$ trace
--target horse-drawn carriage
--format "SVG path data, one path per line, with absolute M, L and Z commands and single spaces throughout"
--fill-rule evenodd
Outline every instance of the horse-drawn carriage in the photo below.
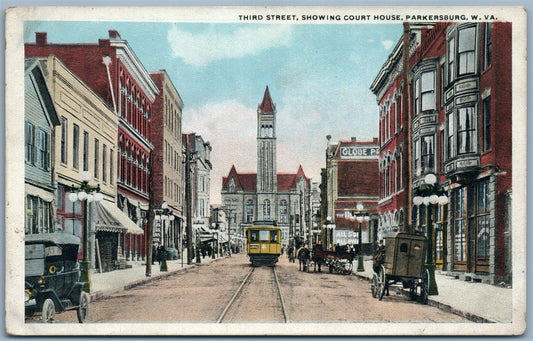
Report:
M 309 272 L 310 270 L 311 262 L 314 266 L 314 272 L 318 266 L 318 271 L 320 272 L 322 266 L 327 266 L 330 273 L 335 272 L 346 275 L 352 273 L 354 254 L 351 250 L 344 246 L 337 246 L 335 250 L 324 249 L 322 244 L 318 243 L 313 245 L 312 251 L 306 248 L 302 248 L 298 250 L 298 258 L 300 262 L 300 266 L 301 270 Z
M 374 258 L 373 268 L 374 272 L 371 282 L 372 297 L 382 299 L 384 294 L 389 291 L 389 286 L 394 284 L 401 283 L 404 289 L 409 288 L 410 296 L 413 300 L 417 298 L 423 303 L 427 303 L 428 287 L 428 274 L 424 263 L 426 247 L 426 238 L 420 235 L 410 234 L 403 232 L 399 232 L 392 236 L 384 237 L 385 245 L 380 246 Z

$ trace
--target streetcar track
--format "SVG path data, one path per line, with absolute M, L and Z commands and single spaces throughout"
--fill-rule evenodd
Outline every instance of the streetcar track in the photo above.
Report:
M 241 295 L 246 284 L 247 284 L 250 277 L 256 268 L 251 266 L 251 270 L 246 274 L 241 283 L 231 298 L 226 305 L 217 319 L 216 323 L 222 323 L 228 312 L 232 307 L 235 302 Z M 284 301 L 276 271 L 275 267 L 271 267 L 274 277 L 274 281 L 276 286 L 276 290 L 278 294 L 284 321 L 284 323 L 289 323 L 288 315 L 287 314 Z

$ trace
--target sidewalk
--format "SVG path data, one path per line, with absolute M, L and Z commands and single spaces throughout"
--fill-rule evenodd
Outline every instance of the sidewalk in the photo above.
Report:
M 91 301 L 95 301 L 104 297 L 120 291 L 129 289 L 136 286 L 148 283 L 155 280 L 167 277 L 177 272 L 184 271 L 190 268 L 203 265 L 222 259 L 222 257 L 213 259 L 206 256 L 205 259 L 201 259 L 201 263 L 197 264 L 194 257 L 191 265 L 187 265 L 186 253 L 182 264 L 182 259 L 174 260 L 168 260 L 167 265 L 168 271 L 160 271 L 160 265 L 156 261 L 151 267 L 151 276 L 146 278 L 146 265 L 145 261 L 140 261 L 128 262 L 131 268 L 100 273 L 92 269 L 90 273 L 91 287 Z
M 439 293 L 438 295 L 429 296 L 428 304 L 439 308 L 462 316 L 476 322 L 489 322 L 510 323 L 512 320 L 512 289 L 498 287 L 492 285 L 465 281 L 449 276 L 443 275 L 436 271 L 435 276 Z M 353 268 L 356 276 L 370 280 L 373 274 L 372 265 L 372 260 L 364 258 L 364 272 L 355 272 L 357 268 L 357 261 L 354 261 Z M 399 286 L 398 291 L 403 291 Z M 408 294 L 407 290 L 402 293 Z

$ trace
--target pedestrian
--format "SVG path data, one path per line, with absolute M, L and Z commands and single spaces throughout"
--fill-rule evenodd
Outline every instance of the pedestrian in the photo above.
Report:
M 157 248 L 154 244 L 152 247 L 152 251 L 151 264 L 153 265 L 155 261 L 155 260 L 157 257 Z

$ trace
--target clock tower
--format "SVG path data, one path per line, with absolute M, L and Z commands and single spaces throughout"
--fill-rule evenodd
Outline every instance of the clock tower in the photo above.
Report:
M 270 95 L 268 86 L 267 85 L 263 99 L 257 110 L 257 193 L 273 193 L 277 192 L 276 152 L 276 109 Z

